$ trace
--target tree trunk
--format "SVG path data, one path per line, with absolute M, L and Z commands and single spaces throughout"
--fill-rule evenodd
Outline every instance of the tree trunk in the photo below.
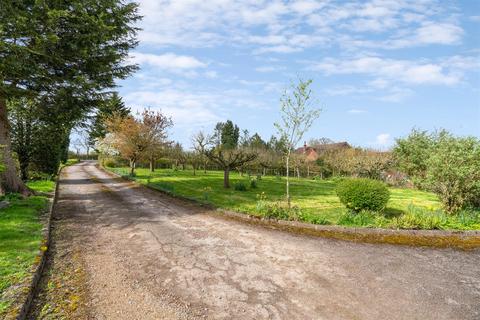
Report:
M 230 187 L 229 180 L 229 175 L 230 169 L 226 168 L 225 170 L 224 168 L 224 188 L 228 188 Z
M 266 174 L 266 169 L 267 168 L 263 167 L 263 172 L 262 176 L 265 176 Z
M 196 165 L 194 164 L 192 164 L 193 170 L 193 175 L 196 176 Z
M 150 172 L 154 172 L 155 170 L 155 159 L 151 158 L 150 159 L 149 164 Z
M 8 120 L 6 101 L 6 99 L 0 96 L 0 142 L 2 162 L 5 168 L 1 174 L 1 180 L 0 193 L 3 194 L 7 192 L 16 192 L 28 195 L 32 193 L 18 176 L 14 161 L 13 161 L 11 153 L 11 141 L 9 131 L 10 130 Z
M 134 160 L 130 160 L 130 176 L 134 176 L 135 171 L 135 167 L 136 161 Z
M 288 207 L 290 208 L 291 204 L 290 200 L 289 185 L 289 160 L 290 154 L 289 152 L 286 158 L 286 195 Z
M 21 178 L 24 182 L 25 181 L 28 179 L 28 169 L 29 163 L 26 161 L 22 161 L 24 162 L 20 162 L 20 166 Z

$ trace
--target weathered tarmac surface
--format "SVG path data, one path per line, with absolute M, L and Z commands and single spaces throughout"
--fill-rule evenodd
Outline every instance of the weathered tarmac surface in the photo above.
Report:
M 57 213 L 64 232 L 68 232 L 68 239 L 54 239 L 57 246 L 70 247 L 75 251 L 85 275 L 85 284 L 88 297 L 83 317 L 90 319 L 369 319 L 480 319 L 480 254 L 479 250 L 467 252 L 445 249 L 415 248 L 403 246 L 363 244 L 303 236 L 263 228 L 223 219 L 193 205 L 135 185 L 112 176 L 99 169 L 91 161 L 64 168 L 62 173 Z M 58 264 L 63 257 L 53 256 Z

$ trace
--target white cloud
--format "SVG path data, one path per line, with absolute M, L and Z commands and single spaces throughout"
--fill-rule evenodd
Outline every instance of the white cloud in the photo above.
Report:
M 313 65 L 312 69 L 318 71 L 324 72 L 328 75 L 335 74 L 364 74 L 397 82 L 400 81 L 407 84 L 423 84 L 446 85 L 454 85 L 460 81 L 462 75 L 457 72 L 450 72 L 444 68 L 441 64 L 427 63 L 420 63 L 408 60 L 400 60 L 388 59 L 375 56 L 366 56 L 352 59 L 345 59 L 327 58 L 320 62 Z
M 459 42 L 463 34 L 463 29 L 455 24 L 447 23 L 441 23 L 429 22 L 422 25 L 416 32 L 416 39 L 418 43 L 425 44 L 454 44 Z
M 382 133 L 376 136 L 375 145 L 376 145 L 382 148 L 386 147 L 392 143 L 391 139 L 391 135 L 388 133 Z
M 351 85 L 343 85 L 339 86 L 335 86 L 324 90 L 326 94 L 331 96 L 358 95 L 367 93 L 372 91 L 372 89 L 367 87 L 358 87 Z
M 205 76 L 208 78 L 213 79 L 218 77 L 218 75 L 216 71 L 207 71 L 206 73 L 205 71 Z
M 295 53 L 311 47 L 321 46 L 325 47 L 337 44 L 371 47 L 376 45 L 384 48 L 431 44 L 452 44 L 460 41 L 463 30 L 449 19 L 454 13 L 448 5 L 439 5 L 438 0 L 408 1 L 383 1 L 373 0 L 361 2 L 299 0 L 295 1 L 277 0 L 272 1 L 196 0 L 183 1 L 165 0 L 141 0 L 140 5 L 140 13 L 145 17 L 139 25 L 144 30 L 140 32 L 140 40 L 145 43 L 163 46 L 202 47 L 210 47 L 222 44 L 232 45 L 245 44 L 253 45 L 252 49 L 256 54 L 271 53 Z M 375 44 L 364 39 L 371 32 L 383 35 Z M 403 34 L 398 30 L 406 30 Z
M 141 65 L 151 66 L 167 70 L 182 70 L 204 68 L 208 65 L 192 56 L 179 55 L 172 53 L 167 53 L 158 55 L 156 54 L 149 54 L 147 53 L 133 52 L 130 58 L 133 63 L 137 63 Z
M 378 100 L 386 102 L 390 102 L 397 103 L 404 101 L 407 98 L 413 95 L 414 91 L 408 88 L 392 87 L 386 94 L 386 95 L 379 97 Z
M 348 113 L 353 114 L 362 114 L 367 112 L 366 110 L 360 109 L 352 109 L 348 110 Z
M 154 109 L 160 109 L 168 115 L 172 117 L 175 126 L 186 127 L 194 125 L 199 126 L 212 123 L 220 119 L 211 107 L 216 105 L 216 97 L 206 93 L 190 93 L 172 89 L 166 89 L 161 91 L 138 91 L 127 94 L 125 98 L 126 103 L 136 111 L 141 110 L 146 107 L 150 107 Z
M 264 73 L 273 72 L 281 70 L 285 69 L 283 68 L 285 67 L 277 66 L 261 66 L 263 67 L 258 67 L 254 69 L 258 72 Z

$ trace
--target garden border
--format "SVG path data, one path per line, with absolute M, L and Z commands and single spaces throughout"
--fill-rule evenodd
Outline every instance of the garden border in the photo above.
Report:
M 26 281 L 22 286 L 25 286 L 18 297 L 13 303 L 5 319 L 25 320 L 31 309 L 33 301 L 38 290 L 38 286 L 44 270 L 51 242 L 52 218 L 58 198 L 60 179 L 60 175 L 64 166 L 62 166 L 58 172 L 52 199 L 49 200 L 49 207 L 47 211 L 47 216 L 45 217 L 46 223 L 43 233 L 43 239 L 42 239 L 39 252 L 35 258 L 34 263 L 30 270 L 32 275 L 30 281 Z
M 204 204 L 195 199 L 180 196 L 164 190 L 158 189 L 148 185 L 142 184 L 113 172 L 97 163 L 97 167 L 101 168 L 105 172 L 151 190 L 165 194 L 172 197 L 189 201 L 201 206 L 215 209 L 211 212 L 216 216 L 249 224 L 262 226 L 270 229 L 287 231 L 292 233 L 341 240 L 362 243 L 375 243 L 424 247 L 445 248 L 450 248 L 466 250 L 471 250 L 480 248 L 480 231 L 474 230 L 416 230 L 410 229 L 406 230 L 377 228 L 355 227 L 348 227 L 333 225 L 318 225 L 301 222 L 280 220 L 267 219 L 249 214 L 231 211 Z

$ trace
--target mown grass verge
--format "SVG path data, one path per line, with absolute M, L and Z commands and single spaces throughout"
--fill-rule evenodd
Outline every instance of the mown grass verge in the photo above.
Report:
M 47 197 L 41 196 L 33 196 L 23 199 L 16 195 L 10 195 L 5 198 L 11 203 L 9 207 L 0 210 L 0 316 L 4 315 L 15 298 L 17 291 L 17 286 L 22 283 L 29 277 L 32 265 L 33 265 L 40 249 L 42 238 L 42 229 L 43 225 L 41 217 L 46 211 L 48 201 Z M 47 189 L 43 186 L 43 190 Z
M 293 178 L 290 187 L 293 203 L 298 209 L 296 216 L 299 220 L 314 224 L 338 225 L 377 228 L 402 229 L 412 229 L 471 230 L 480 230 L 480 210 L 465 210 L 454 216 L 446 214 L 442 211 L 437 197 L 432 193 L 412 189 L 390 188 L 391 196 L 386 209 L 380 213 L 369 212 L 351 213 L 341 204 L 335 192 L 337 180 L 315 180 L 302 178 L 298 179 Z M 194 200 L 221 208 L 263 217 L 265 213 L 262 208 L 274 205 L 284 199 L 285 187 L 285 181 L 283 177 L 255 177 L 241 176 L 237 173 L 231 173 L 231 185 L 242 183 L 247 186 L 247 191 L 236 191 L 235 188 L 223 189 L 223 172 L 209 171 L 205 173 L 198 171 L 194 177 L 192 170 L 181 170 L 163 169 L 150 173 L 148 169 L 138 168 L 136 176 L 130 178 L 150 187 L 170 193 L 174 195 Z M 128 168 L 106 168 L 116 173 L 124 176 L 128 175 Z M 256 179 L 256 188 L 249 187 L 252 179 Z

